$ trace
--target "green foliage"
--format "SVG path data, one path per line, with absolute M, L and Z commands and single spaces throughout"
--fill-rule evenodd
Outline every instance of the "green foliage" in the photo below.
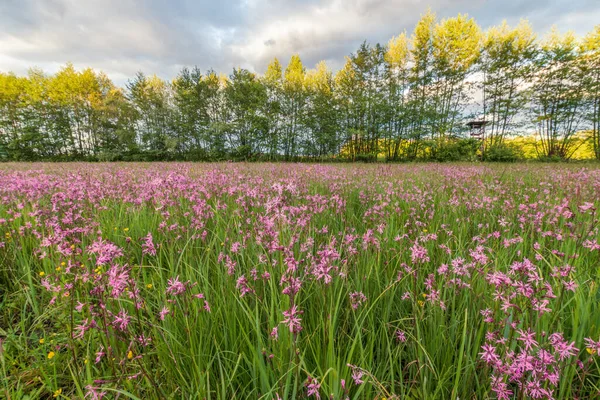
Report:
M 485 149 L 484 158 L 485 161 L 500 162 L 513 162 L 518 161 L 524 159 L 524 155 L 521 148 L 511 143 L 503 142 L 502 143 L 494 144 Z
M 460 161 L 475 161 L 477 157 L 477 152 L 480 147 L 480 141 L 475 139 L 437 139 L 439 140 L 426 141 L 425 147 L 429 147 L 431 156 L 431 160 L 443 162 Z
M 228 76 L 195 68 L 183 68 L 172 82 L 138 72 L 121 90 L 102 73 L 87 69 L 78 71 L 69 63 L 52 76 L 32 69 L 27 76 L 0 73 L 0 144 L 10 160 L 126 160 L 137 159 L 192 160 L 301 160 L 363 159 L 366 153 L 390 160 L 445 159 L 469 159 L 468 151 L 458 148 L 451 138 L 461 136 L 470 114 L 482 114 L 487 121 L 485 141 L 506 154 L 502 144 L 508 136 L 536 133 L 540 156 L 570 159 L 579 149 L 578 133 L 589 130 L 591 147 L 596 158 L 600 160 L 600 25 L 580 40 L 571 33 L 561 34 L 555 30 L 545 39 L 539 41 L 526 20 L 511 28 L 504 22 L 484 33 L 473 19 L 463 14 L 439 21 L 430 10 L 419 19 L 411 36 L 402 32 L 385 45 L 364 43 L 347 58 L 343 68 L 334 74 L 323 61 L 308 70 L 296 53 L 284 67 L 276 57 L 269 63 L 263 76 L 238 67 Z

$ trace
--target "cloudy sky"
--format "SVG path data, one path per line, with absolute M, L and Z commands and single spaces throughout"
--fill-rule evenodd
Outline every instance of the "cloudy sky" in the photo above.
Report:
M 504 19 L 514 25 L 522 18 L 528 18 L 537 32 L 545 34 L 554 24 L 562 31 L 572 30 L 581 35 L 591 30 L 600 20 L 600 0 L 289 0 L 0 0 L 0 72 L 12 71 L 23 75 L 32 65 L 53 73 L 70 60 L 77 68 L 89 66 L 105 71 L 117 84 L 123 84 L 139 70 L 149 74 L 155 73 L 163 78 L 173 78 L 181 67 L 197 65 L 204 70 L 209 68 L 228 73 L 235 67 L 243 67 L 262 73 L 270 59 L 276 56 L 285 64 L 293 53 L 299 53 L 306 65 L 311 67 L 320 60 L 326 60 L 333 69 L 340 68 L 345 56 L 354 51 L 363 40 L 385 43 L 391 37 L 405 30 L 410 33 L 421 15 L 429 6 L 441 18 L 467 12 L 484 28 L 500 23 Z

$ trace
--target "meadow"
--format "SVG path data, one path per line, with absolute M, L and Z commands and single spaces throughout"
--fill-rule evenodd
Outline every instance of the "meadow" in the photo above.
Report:
M 15 399 L 483 399 L 597 399 L 600 395 L 600 293 L 598 289 L 600 267 L 600 170 L 596 166 L 532 164 L 494 165 L 474 164 L 329 165 L 216 163 L 10 164 L 0 164 L 0 398 Z

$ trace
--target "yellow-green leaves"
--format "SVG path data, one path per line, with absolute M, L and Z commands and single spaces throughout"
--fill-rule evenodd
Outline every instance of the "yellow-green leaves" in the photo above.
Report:
M 346 93 L 351 92 L 354 87 L 356 83 L 356 72 L 352 60 L 348 57 L 346 57 L 346 61 L 343 68 L 339 70 L 335 76 L 335 83 L 338 90 L 342 93 Z
M 469 18 L 465 15 L 459 14 L 457 17 L 444 20 L 435 26 L 433 38 L 433 56 L 440 68 L 448 69 L 457 73 L 466 73 L 471 66 L 476 62 L 479 56 L 482 36 L 480 28 L 472 18 Z
M 388 42 L 387 50 L 385 54 L 385 60 L 391 67 L 395 69 L 399 68 L 403 68 L 407 65 L 409 56 L 409 42 L 405 32 L 393 38 Z
M 274 58 L 268 65 L 264 77 L 265 83 L 272 85 L 277 85 L 281 82 L 282 78 L 282 66 L 278 59 Z
M 514 60 L 531 51 L 535 44 L 535 36 L 529 23 L 527 20 L 522 20 L 515 28 L 511 28 L 504 20 L 500 26 L 494 26 L 487 31 L 484 41 L 483 47 L 488 57 L 498 63 Z
M 305 77 L 305 81 L 306 87 L 309 91 L 318 92 L 329 95 L 332 94 L 332 73 L 329 69 L 324 61 L 322 61 L 317 64 L 316 69 L 308 71 Z
M 304 84 L 305 70 L 299 55 L 295 54 L 291 58 L 289 63 L 285 70 L 284 81 L 284 86 L 287 91 L 297 92 L 301 92 Z
M 412 51 L 411 51 L 414 63 L 414 70 L 418 73 L 423 70 L 430 61 L 431 51 L 431 45 L 436 17 L 429 8 L 426 14 L 424 14 L 418 22 L 415 28 L 412 39 Z

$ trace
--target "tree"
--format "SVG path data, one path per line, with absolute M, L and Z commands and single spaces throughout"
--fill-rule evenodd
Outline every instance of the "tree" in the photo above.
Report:
M 580 66 L 583 80 L 584 96 L 587 106 L 586 118 L 591 125 L 591 141 L 595 157 L 600 160 L 600 25 L 597 25 L 593 31 L 586 35 L 581 45 Z
M 298 144 L 302 141 L 306 94 L 304 90 L 305 69 L 299 56 L 294 54 L 284 72 L 283 93 L 281 106 L 282 118 L 282 136 L 283 153 L 286 160 L 294 159 L 298 154 Z
M 489 123 L 486 128 L 486 149 L 494 148 L 494 157 L 506 158 L 510 152 L 504 138 L 535 130 L 540 157 L 570 158 L 578 148 L 587 143 L 600 160 L 600 25 L 580 41 L 572 34 L 561 35 L 554 31 L 547 39 L 539 42 L 526 20 L 511 28 L 504 22 L 483 34 L 474 20 L 463 14 L 439 21 L 429 9 L 418 21 L 411 36 L 402 33 L 383 45 L 364 42 L 347 57 L 342 68 L 334 74 L 323 61 L 309 71 L 296 53 L 285 68 L 275 57 L 262 75 L 238 68 L 229 77 L 211 70 L 202 73 L 198 67 L 182 68 L 172 82 L 138 72 L 121 90 L 103 73 L 89 68 L 78 70 L 70 63 L 51 76 L 32 69 L 25 77 L 0 72 L 0 157 L 17 160 L 151 160 L 296 159 L 306 157 L 323 159 L 342 155 L 354 160 L 375 160 L 382 155 L 389 160 L 442 159 L 469 158 L 479 142 L 464 140 L 464 119 L 483 113 Z
M 194 67 L 193 69 L 183 68 L 172 84 L 174 101 L 175 106 L 177 113 L 177 133 L 178 141 L 182 143 L 181 147 L 184 152 L 190 152 L 196 154 L 203 154 L 206 150 L 207 142 L 206 144 L 205 136 L 209 123 L 209 118 L 207 110 L 207 98 L 206 94 L 207 88 L 206 81 L 198 67 Z
M 578 45 L 575 37 L 572 32 L 562 35 L 554 28 L 542 45 L 535 64 L 535 74 L 530 91 L 531 95 L 531 107 L 532 119 L 537 129 L 540 141 L 539 152 L 540 156 L 551 158 L 569 159 L 575 150 L 576 135 L 583 116 L 583 83 L 581 71 L 578 67 Z
M 265 87 L 267 99 L 265 111 L 266 123 L 265 142 L 267 154 L 271 160 L 276 159 L 278 155 L 280 137 L 282 130 L 282 118 L 283 90 L 283 75 L 282 66 L 277 58 L 274 58 L 268 65 L 262 81 Z
M 533 67 L 533 62 L 537 52 L 535 37 L 530 26 L 527 21 L 521 21 L 517 27 L 511 29 L 505 21 L 498 27 L 493 27 L 488 30 L 484 41 L 480 67 L 483 74 L 483 107 L 485 118 L 490 122 L 486 129 L 487 139 L 491 147 L 500 145 L 507 134 L 514 133 L 523 123 L 523 118 L 518 118 L 521 110 L 525 107 L 528 100 L 526 86 L 532 77 Z
M 127 83 L 128 97 L 136 111 L 135 124 L 141 150 L 147 152 L 151 158 L 157 157 L 161 158 L 180 149 L 181 145 L 173 129 L 174 125 L 170 89 L 167 83 L 156 76 L 147 77 L 140 71 L 133 80 Z
M 466 81 L 467 76 L 472 72 L 472 67 L 478 59 L 480 54 L 481 31 L 473 19 L 460 14 L 456 17 L 444 20 L 435 26 L 432 39 L 433 77 L 431 98 L 433 102 L 432 129 L 432 138 L 443 139 L 445 135 L 455 133 L 464 124 L 459 124 L 461 118 L 464 114 L 464 108 L 470 100 L 470 91 L 472 83 Z
M 310 133 L 303 145 L 305 155 L 321 157 L 333 157 L 339 150 L 338 125 L 338 119 L 334 95 L 334 84 L 333 75 L 323 60 L 317 64 L 316 69 L 309 71 L 306 75 L 305 80 L 307 100 L 306 125 Z
M 398 36 L 393 38 L 389 41 L 384 58 L 386 65 L 385 79 L 386 81 L 386 111 L 387 135 L 385 139 L 385 146 L 387 158 L 397 160 L 400 156 L 400 152 L 403 141 L 407 139 L 408 135 L 410 116 L 408 109 L 408 94 L 410 89 L 409 82 L 409 71 L 410 43 L 405 33 L 403 33 Z
M 432 107 L 429 94 L 433 80 L 433 35 L 436 17 L 429 9 L 417 23 L 411 40 L 412 44 L 412 48 L 410 54 L 412 61 L 412 66 L 409 77 L 409 90 L 408 109 L 411 116 L 410 126 L 408 136 L 411 142 L 407 157 L 414 160 L 418 155 L 422 137 L 427 134 L 432 132 Z
M 229 146 L 235 158 L 247 159 L 260 151 L 267 125 L 267 121 L 263 114 L 267 99 L 267 94 L 265 88 L 256 76 L 248 70 L 237 68 L 233 72 L 225 89 L 226 104 L 231 114 L 228 131 Z

